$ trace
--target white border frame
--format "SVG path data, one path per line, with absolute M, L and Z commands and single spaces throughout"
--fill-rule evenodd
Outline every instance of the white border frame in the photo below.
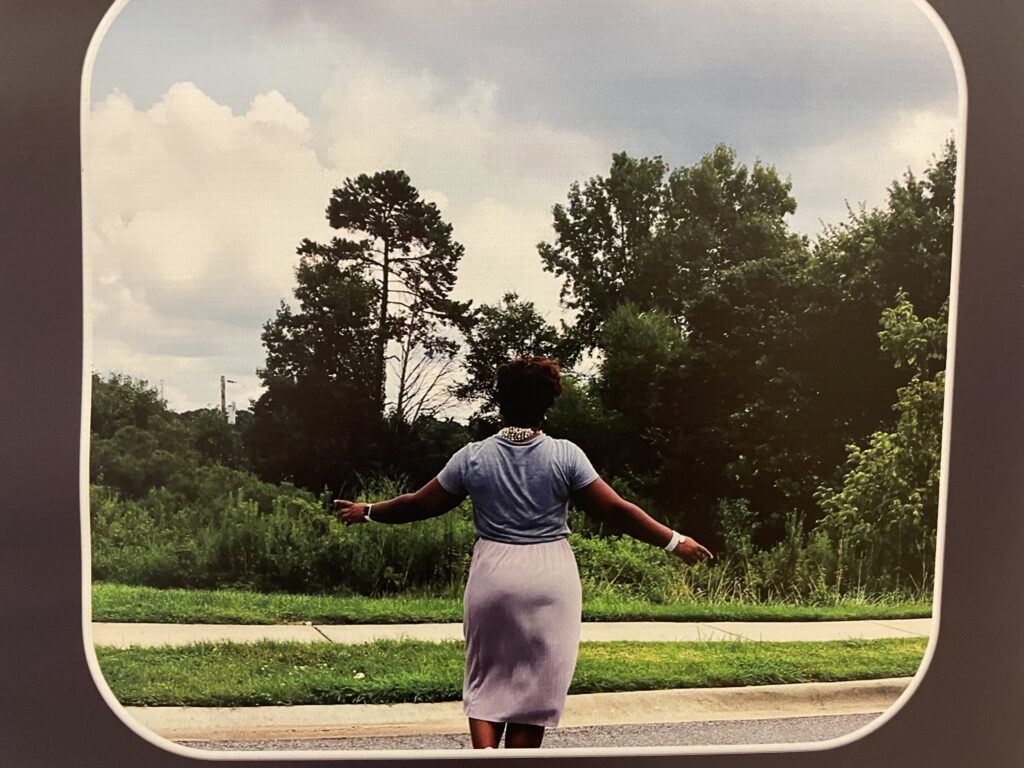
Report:
M 955 376 L 955 335 L 958 299 L 967 122 L 967 85 L 963 60 L 947 25 L 925 0 L 911 0 L 933 24 L 949 54 L 957 80 L 959 129 L 954 138 L 957 154 L 949 308 L 938 509 L 935 576 L 931 633 L 921 664 L 905 691 L 888 709 L 866 725 L 842 737 L 824 741 L 792 743 L 686 747 L 575 748 L 546 748 L 536 751 L 476 750 L 334 750 L 214 751 L 182 746 L 147 729 L 131 716 L 114 695 L 100 669 L 93 642 L 92 623 L 92 585 L 89 474 L 92 361 L 92 268 L 83 251 L 83 356 L 80 458 L 80 507 L 81 511 L 83 639 L 88 667 L 98 690 L 115 715 L 134 733 L 163 750 L 186 757 L 213 760 L 315 760 L 488 759 L 542 759 L 564 757 L 606 757 L 770 753 L 823 751 L 843 746 L 867 736 L 888 722 L 911 698 L 927 672 L 934 654 L 940 622 L 953 391 Z M 116 0 L 102 19 L 91 40 L 84 60 L 81 89 L 80 136 L 84 136 L 90 110 L 92 73 L 98 51 L 111 25 L 130 0 Z M 83 182 L 82 199 L 83 245 L 88 235 L 89 206 Z M 82 141 L 82 169 L 85 165 L 86 146 Z

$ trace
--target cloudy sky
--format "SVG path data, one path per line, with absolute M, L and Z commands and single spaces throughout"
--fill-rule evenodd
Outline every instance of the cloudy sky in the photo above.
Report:
M 673 167 L 692 164 L 723 141 L 748 165 L 759 159 L 791 179 L 798 208 L 790 227 L 814 239 L 824 223 L 843 220 L 847 204 L 884 205 L 886 186 L 909 167 L 920 172 L 959 126 L 955 68 L 939 33 L 921 6 L 911 0 L 520 0 L 511 4 L 487 0 L 130 0 L 119 7 L 85 73 L 90 96 L 84 122 L 85 259 L 90 276 L 91 369 L 160 381 L 172 409 L 218 405 L 218 376 L 236 380 L 228 395 L 242 407 L 261 391 L 255 371 L 264 361 L 259 330 L 291 292 L 299 240 L 331 238 L 323 213 L 332 190 L 347 177 L 388 168 L 404 168 L 425 197 L 437 203 L 465 250 L 456 296 L 492 303 L 510 289 L 533 301 L 550 320 L 558 321 L 558 281 L 542 271 L 535 244 L 551 238 L 551 206 L 564 200 L 570 183 L 607 172 L 614 151 L 663 156 Z

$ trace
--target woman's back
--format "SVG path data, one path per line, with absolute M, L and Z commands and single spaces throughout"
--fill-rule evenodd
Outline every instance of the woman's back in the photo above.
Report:
M 457 495 L 468 494 L 472 498 L 477 535 L 482 538 L 512 544 L 526 544 L 558 540 L 568 535 L 567 506 L 570 492 L 583 487 L 597 479 L 598 475 L 582 450 L 570 441 L 558 439 L 542 434 L 530 441 L 517 443 L 496 435 L 482 441 L 468 444 L 454 454 L 438 477 L 439 483 L 450 493 Z

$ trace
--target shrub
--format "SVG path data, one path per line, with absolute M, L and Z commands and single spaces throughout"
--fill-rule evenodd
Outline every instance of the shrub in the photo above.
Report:
M 420 589 L 451 590 L 465 579 L 474 538 L 467 504 L 441 518 L 400 526 L 376 525 L 341 528 L 327 512 L 325 502 L 289 485 L 271 486 L 241 472 L 210 466 L 187 489 L 156 488 L 139 500 L 122 499 L 114 490 L 96 486 L 91 489 L 91 509 L 94 579 L 158 587 L 233 588 L 306 593 L 350 592 L 377 595 Z M 395 496 L 395 488 L 379 482 L 370 485 L 368 499 Z
M 239 588 L 267 592 L 381 595 L 412 593 L 457 596 L 463 589 L 476 539 L 468 500 L 444 516 L 407 525 L 339 526 L 327 511 L 328 494 L 319 499 L 290 485 L 272 486 L 239 471 L 210 466 L 179 487 L 156 487 L 139 499 L 126 499 L 113 490 L 99 486 L 91 487 L 93 579 L 162 588 Z M 679 600 L 830 603 L 880 592 L 860 568 L 822 529 L 805 532 L 803 519 L 793 514 L 786 519 L 784 539 L 769 550 L 757 549 L 752 542 L 756 527 L 754 514 L 743 499 L 720 502 L 718 512 L 724 546 L 713 561 L 687 566 L 659 549 L 622 535 L 603 536 L 579 524 L 583 519 L 575 512 L 570 542 L 575 552 L 586 598 L 639 599 L 662 603 Z M 365 483 L 365 501 L 393 497 L 404 490 L 402 481 L 375 478 Z
M 571 533 L 570 540 L 575 552 L 582 582 L 586 594 L 606 593 L 610 592 L 663 603 L 672 593 L 679 574 L 675 561 L 666 556 L 665 552 L 650 545 L 625 536 L 592 537 Z

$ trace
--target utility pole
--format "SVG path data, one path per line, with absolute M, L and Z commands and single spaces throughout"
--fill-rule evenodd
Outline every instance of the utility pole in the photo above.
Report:
M 222 416 L 227 420 L 226 393 L 226 383 L 237 383 L 236 381 L 227 379 L 224 375 L 220 375 L 220 400 Z

